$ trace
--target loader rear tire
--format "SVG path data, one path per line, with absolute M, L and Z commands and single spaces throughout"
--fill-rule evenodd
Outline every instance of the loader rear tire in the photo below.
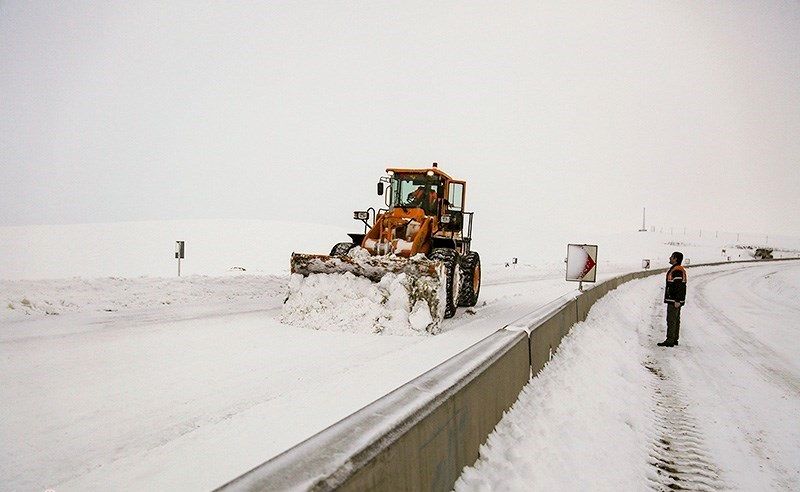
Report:
M 330 256 L 344 256 L 352 249 L 357 245 L 351 242 L 340 242 L 333 246 L 330 253 Z
M 461 257 L 460 267 L 461 269 L 461 286 L 458 301 L 458 305 L 462 307 L 472 307 L 476 305 L 479 297 L 481 282 L 481 267 L 479 253 L 472 251 Z
M 459 255 L 456 250 L 448 248 L 434 248 L 429 256 L 430 259 L 440 261 L 444 264 L 446 277 L 446 298 L 445 303 L 444 318 L 450 318 L 455 315 L 458 303 L 460 286 L 461 286 L 459 262 Z

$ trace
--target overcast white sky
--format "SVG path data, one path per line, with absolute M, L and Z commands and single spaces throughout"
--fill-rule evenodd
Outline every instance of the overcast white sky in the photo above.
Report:
M 588 222 L 609 231 L 637 228 L 645 205 L 650 224 L 797 235 L 800 225 L 800 2 L 787 2 L 339 2 L 41 2 L 0 0 L 0 225 L 198 218 L 274 218 L 351 225 L 351 210 L 379 204 L 374 185 L 387 166 L 424 166 L 436 160 L 446 172 L 468 181 L 468 206 L 476 211 L 478 235 L 533 234 L 540 228 L 572 228 Z

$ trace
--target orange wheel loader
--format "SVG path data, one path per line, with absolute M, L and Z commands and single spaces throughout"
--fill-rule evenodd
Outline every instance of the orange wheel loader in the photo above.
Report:
M 458 306 L 475 306 L 480 292 L 481 278 L 480 258 L 477 252 L 471 250 L 473 212 L 465 212 L 466 182 L 454 179 L 439 169 L 437 163 L 428 168 L 389 168 L 377 184 L 378 195 L 384 195 L 386 208 L 354 212 L 354 219 L 362 221 L 365 226 L 365 233 L 349 233 L 351 241 L 336 243 L 328 256 L 292 253 L 291 272 L 305 275 L 323 273 L 351 273 L 378 282 L 386 273 L 406 274 L 410 280 L 408 290 L 412 304 L 417 300 L 426 300 L 431 312 L 445 318 L 453 317 Z

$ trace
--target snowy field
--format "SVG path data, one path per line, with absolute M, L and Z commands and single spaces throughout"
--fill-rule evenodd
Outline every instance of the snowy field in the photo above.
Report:
M 606 295 L 592 309 L 586 322 L 576 325 L 563 342 L 556 357 L 526 386 L 520 397 L 488 439 L 475 466 L 465 470 L 455 486 L 457 491 L 488 490 L 786 490 L 800 490 L 800 327 L 800 263 L 690 268 L 687 304 L 682 313 L 680 346 L 673 348 L 656 347 L 665 334 L 661 276 L 631 282 Z
M 577 287 L 563 280 L 565 243 L 530 247 L 539 253 L 530 257 L 520 254 L 520 264 L 512 268 L 486 248 L 482 291 L 478 306 L 442 323 L 442 334 L 374 332 L 370 323 L 358 330 L 319 318 L 319 326 L 283 323 L 283 301 L 289 289 L 288 260 L 291 251 L 326 253 L 333 242 L 344 239 L 342 230 L 299 224 L 251 221 L 207 221 L 0 228 L 0 347 L 0 385 L 2 389 L 0 437 L 5 444 L 0 452 L 0 479 L 10 490 L 165 489 L 197 490 L 214 488 L 321 430 L 417 376 L 507 324 Z M 654 268 L 663 267 L 671 251 L 682 250 L 693 263 L 749 257 L 753 249 L 730 246 L 730 238 L 678 239 L 665 233 L 635 233 L 569 239 L 600 244 L 599 280 L 641 267 L 641 258 L 651 258 Z M 790 307 L 796 306 L 797 281 L 779 275 L 763 279 L 760 289 Z M 175 239 L 187 240 L 186 277 L 176 278 L 172 250 Z M 790 255 L 797 255 L 799 240 L 770 238 Z M 566 348 L 548 370 L 577 359 Z M 691 343 L 692 310 L 687 308 L 684 320 L 686 343 Z M 782 330 L 783 348 L 795 343 L 790 331 Z M 651 325 L 661 322 L 654 304 Z M 665 364 L 657 370 L 681 371 Z

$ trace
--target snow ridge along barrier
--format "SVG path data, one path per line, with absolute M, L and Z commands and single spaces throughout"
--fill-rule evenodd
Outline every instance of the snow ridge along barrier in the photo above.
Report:
M 463 467 L 471 465 L 477 460 L 480 447 L 530 379 L 539 372 L 555 353 L 562 339 L 574 324 L 585 320 L 592 305 L 606 293 L 629 281 L 665 273 L 666 268 L 630 273 L 607 280 L 578 295 L 566 295 L 515 321 L 431 370 L 301 443 L 224 485 L 216 490 L 307 490 L 320 491 L 335 490 L 451 490 Z M 692 265 L 692 267 L 754 262 L 746 260 Z M 787 259 L 754 261 L 783 261 Z

